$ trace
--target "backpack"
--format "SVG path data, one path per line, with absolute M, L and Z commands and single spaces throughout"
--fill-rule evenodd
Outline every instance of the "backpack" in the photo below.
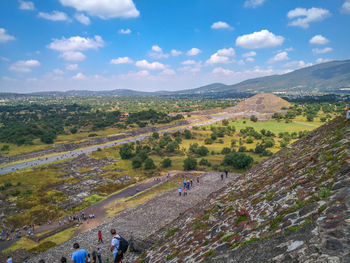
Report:
M 127 250 L 129 245 L 128 241 L 124 239 L 124 238 L 120 236 L 118 239 L 118 237 L 114 237 L 119 240 L 119 246 L 118 250 L 120 250 L 124 253 L 126 253 Z

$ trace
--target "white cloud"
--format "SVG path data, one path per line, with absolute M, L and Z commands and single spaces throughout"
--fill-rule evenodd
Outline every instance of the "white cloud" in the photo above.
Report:
M 317 62 L 318 64 L 328 62 L 332 60 L 330 59 L 319 58 L 316 60 L 316 64 Z
M 282 61 L 289 60 L 288 53 L 284 51 L 285 52 L 281 52 L 275 55 L 275 56 L 270 59 L 269 59 L 268 63 L 273 63 Z
M 189 56 L 195 56 L 202 52 L 200 49 L 196 48 L 193 48 L 191 49 L 187 52 L 188 57 Z
M 81 13 L 76 13 L 74 17 L 75 17 L 76 20 L 85 25 L 90 25 L 91 21 L 90 22 L 90 18 L 85 15 Z
M 129 64 L 133 63 L 133 60 L 131 58 L 127 57 L 120 57 L 116 59 L 112 59 L 110 62 L 110 64 Z
M 314 37 L 310 39 L 309 43 L 312 44 L 323 45 L 329 43 L 329 40 L 321 35 L 315 35 Z
M 87 78 L 83 73 L 77 73 L 76 75 L 72 77 L 72 79 L 77 80 L 83 80 Z
M 244 7 L 249 8 L 255 8 L 259 6 L 263 5 L 266 0 L 246 0 L 244 4 Z
M 129 29 L 121 29 L 117 32 L 119 32 L 119 34 L 130 34 L 133 32 Z
M 167 69 L 163 70 L 160 74 L 163 75 L 174 75 L 177 73 L 172 69 Z
M 253 57 L 257 55 L 258 54 L 254 51 L 252 51 L 242 54 L 243 59 L 244 58 Z
M 66 66 L 66 70 L 73 71 L 80 69 L 79 68 L 77 64 L 70 64 Z
M 40 66 L 40 62 L 36 60 L 21 60 L 23 61 L 19 61 L 11 65 L 9 69 L 12 71 L 23 72 L 30 72 L 33 67 L 37 67 Z
M 197 64 L 197 62 L 193 60 L 188 60 L 184 61 L 180 64 L 185 65 L 193 65 Z
M 233 48 L 228 48 L 230 49 L 221 49 L 219 50 L 210 57 L 211 58 L 206 61 L 206 64 L 226 64 L 232 62 L 230 59 L 230 57 L 235 56 L 235 52 Z
M 104 46 L 104 42 L 102 38 L 100 36 L 96 36 L 92 39 L 90 38 L 86 38 L 78 36 L 74 36 L 76 37 L 71 37 L 67 39 L 63 37 L 62 39 L 53 39 L 53 40 L 48 46 L 48 48 L 59 51 L 63 52 L 64 51 L 77 51 L 77 50 L 81 51 L 91 49 L 97 49 Z
M 240 60 L 236 62 L 238 63 L 237 64 L 241 66 L 244 66 L 245 64 L 244 60 Z
M 58 11 L 54 11 L 50 13 L 43 12 L 39 12 L 37 17 L 53 21 L 68 21 L 69 19 L 69 18 L 66 13 Z
M 19 9 L 24 10 L 34 10 L 35 8 L 34 3 L 29 1 L 27 1 L 19 0 L 20 5 L 19 8 Z
M 59 56 L 65 60 L 70 61 L 81 61 L 85 60 L 86 56 L 82 53 L 77 51 L 66 51 L 68 52 L 64 52 Z
M 146 60 L 139 60 L 141 61 L 137 61 L 135 64 L 137 67 L 146 69 L 151 70 L 161 70 L 166 68 L 164 64 L 157 62 L 155 62 L 151 63 Z
M 6 33 L 6 29 L 2 28 L 0 28 L 0 43 L 3 43 L 17 39 L 15 37 L 10 35 Z
M 328 53 L 334 50 L 330 47 L 326 47 L 322 49 L 317 49 L 319 48 L 312 49 L 312 52 L 315 54 L 323 54 Z
M 236 39 L 236 45 L 243 48 L 248 49 L 270 48 L 282 45 L 284 41 L 284 37 L 280 36 L 277 36 L 267 30 L 260 30 L 262 31 L 251 33 L 253 34 L 248 34 L 240 36 Z
M 168 58 L 169 56 L 169 54 L 164 53 L 162 49 L 158 45 L 154 45 L 153 47 L 152 45 L 152 49 L 149 53 L 149 56 L 155 59 L 161 59 Z
M 219 67 L 214 69 L 213 69 L 212 73 L 215 74 L 231 75 L 234 74 L 234 71 L 227 69 Z
M 137 71 L 136 76 L 141 77 L 145 77 L 150 75 L 149 71 L 145 70 L 142 70 L 138 72 Z
M 342 11 L 345 13 L 350 14 L 350 0 L 346 0 L 342 6 Z
M 246 61 L 251 63 L 256 61 L 255 60 L 253 57 L 248 57 L 247 56 Z
M 232 28 L 228 23 L 220 21 L 213 23 L 211 27 L 213 29 L 232 29 Z
M 182 53 L 183 52 L 174 49 L 172 50 L 171 51 L 171 55 L 175 57 L 181 55 Z
M 120 17 L 124 18 L 139 17 L 139 12 L 136 8 L 133 0 L 90 0 L 86 1 L 80 0 L 60 0 L 61 4 L 65 6 L 75 7 L 74 8 L 81 12 L 86 12 L 91 15 L 96 16 L 102 19 L 107 19 Z
M 308 28 L 310 23 L 317 22 L 319 22 L 325 19 L 331 15 L 329 11 L 325 9 L 312 7 L 313 8 L 308 9 L 302 8 L 297 8 L 288 12 L 287 17 L 291 20 L 293 20 L 288 24 L 291 26 L 298 26 L 304 28 Z
M 60 69 L 54 69 L 53 72 L 54 74 L 58 75 L 62 75 L 65 73 Z
M 301 68 L 308 67 L 314 65 L 311 63 L 306 63 L 302 60 L 298 61 L 292 61 L 283 65 L 283 67 L 297 69 L 297 68 Z

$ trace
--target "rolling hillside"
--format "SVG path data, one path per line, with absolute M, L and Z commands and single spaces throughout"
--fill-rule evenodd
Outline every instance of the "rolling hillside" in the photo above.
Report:
M 226 85 L 218 83 L 190 90 L 176 92 L 183 94 L 187 93 L 188 94 L 209 93 L 213 92 L 217 93 L 224 92 L 293 92 L 297 93 L 302 92 L 322 92 L 333 93 L 344 92 L 347 88 L 349 93 L 350 89 L 350 60 L 344 61 L 335 61 L 324 63 L 309 67 L 304 68 L 282 75 L 276 75 L 252 79 L 233 85 Z

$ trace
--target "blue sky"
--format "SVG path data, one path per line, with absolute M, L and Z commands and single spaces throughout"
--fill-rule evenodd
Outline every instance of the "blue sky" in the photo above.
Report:
M 30 0 L 1 0 L 0 8 L 0 92 L 27 92 L 56 90 L 61 91 L 77 89 L 103 90 L 124 88 L 144 91 L 189 89 L 216 82 L 232 84 L 251 78 L 275 74 L 281 74 L 300 68 L 332 60 L 344 60 L 350 58 L 350 36 L 349 32 L 350 20 L 350 0 L 283 0 L 283 6 L 280 0 L 152 0 L 145 1 L 137 0 Z

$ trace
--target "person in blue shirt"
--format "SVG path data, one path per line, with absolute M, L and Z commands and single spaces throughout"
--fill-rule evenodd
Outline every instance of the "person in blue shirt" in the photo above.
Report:
M 72 255 L 72 263 L 84 263 L 86 262 L 88 258 L 88 254 L 87 254 L 86 250 L 82 249 L 80 249 L 80 247 L 78 243 L 74 243 L 73 247 L 75 250 Z
M 114 262 L 117 263 L 121 262 L 121 261 L 123 257 L 123 253 L 120 249 L 119 251 L 120 241 L 120 236 L 116 234 L 116 230 L 115 229 L 111 229 L 111 233 L 112 237 L 111 246 L 110 250 L 113 254 Z

